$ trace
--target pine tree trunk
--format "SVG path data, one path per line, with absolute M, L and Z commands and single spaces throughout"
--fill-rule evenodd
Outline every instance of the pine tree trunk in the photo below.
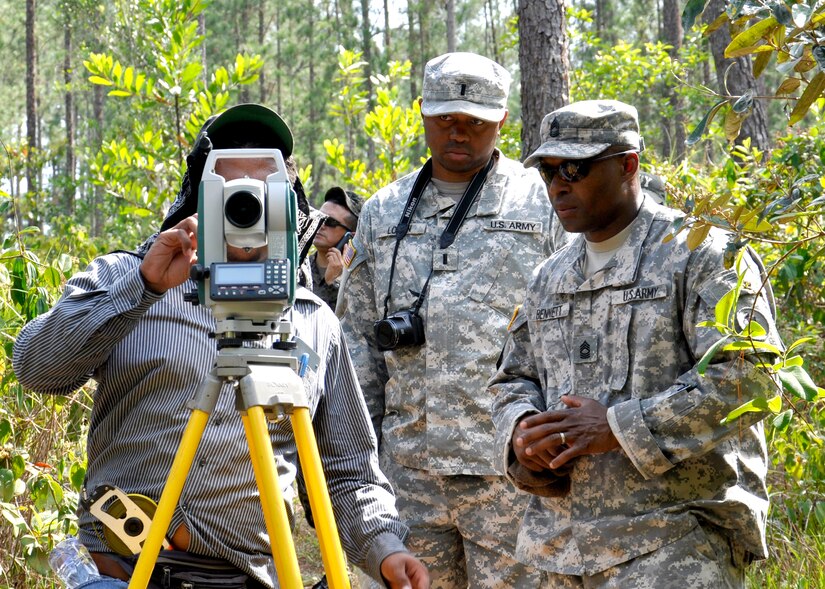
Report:
M 418 71 L 417 64 L 419 60 L 415 59 L 415 49 L 416 45 L 415 30 L 415 12 L 412 5 L 412 1 L 409 1 L 407 5 L 408 27 L 408 58 L 411 62 L 410 79 L 410 94 L 415 100 L 419 95 L 417 88 L 417 84 L 421 75 Z
M 105 87 L 101 85 L 94 85 L 92 89 L 93 95 L 93 118 L 95 123 L 93 127 L 93 131 L 94 135 L 91 141 L 93 152 L 99 151 L 104 133 L 104 105 Z M 104 215 L 102 210 L 103 202 L 103 187 L 98 184 L 94 184 L 93 191 L 93 197 L 92 216 L 91 223 L 92 227 L 91 231 L 93 237 L 100 237 L 102 233 Z
M 744 56 L 734 59 L 724 58 L 724 51 L 731 41 L 729 28 L 723 26 L 712 33 L 709 38 L 711 52 L 715 65 L 719 94 L 742 95 L 749 91 L 758 96 L 758 85 L 752 71 L 752 64 L 750 56 Z M 751 137 L 751 145 L 766 151 L 770 148 L 770 138 L 767 122 L 767 112 L 764 102 L 754 99 L 752 111 L 742 124 L 739 135 L 735 141 L 738 145 L 747 137 Z M 704 15 L 705 22 L 711 22 L 726 9 L 726 0 L 710 0 L 705 8 Z
M 446 23 L 447 41 L 447 52 L 451 53 L 456 51 L 456 23 L 455 4 L 455 0 L 445 0 L 447 17 Z
M 373 96 L 372 73 L 372 47 L 371 30 L 369 14 L 369 0 L 361 0 L 362 34 L 362 46 L 363 58 L 366 63 L 364 74 L 366 79 L 366 89 L 368 93 L 369 107 L 370 112 L 375 106 L 375 101 Z M 367 161 L 373 161 L 375 154 L 375 146 L 373 142 L 369 140 L 368 145 Z M 350 145 L 351 149 L 354 146 Z
M 65 90 L 64 99 L 65 113 L 66 141 L 65 164 L 66 184 L 63 201 L 63 213 L 68 216 L 74 214 L 75 170 L 76 165 L 74 148 L 75 136 L 75 122 L 74 91 L 72 85 L 72 73 L 71 60 L 73 47 L 72 38 L 72 31 L 73 25 L 70 10 L 66 10 L 64 16 L 64 84 Z
M 686 139 L 683 100 L 672 86 L 668 91 L 668 99 L 674 115 L 672 121 L 662 121 L 663 135 L 666 143 L 663 147 L 663 153 L 673 161 L 681 160 L 685 153 L 686 148 L 685 143 Z M 664 35 L 663 40 L 672 47 L 668 52 L 672 60 L 677 59 L 682 43 L 683 31 L 681 23 L 681 14 L 678 0 L 663 0 L 662 26 Z
M 38 133 L 38 126 L 37 81 L 37 55 L 35 18 L 36 12 L 36 0 L 26 0 L 26 106 L 27 142 L 28 146 L 26 158 L 26 171 L 27 189 L 29 193 L 36 194 L 39 190 L 39 175 L 36 155 L 39 150 Z M 34 223 L 39 224 L 37 217 L 35 213 Z
M 519 60 L 521 75 L 522 139 L 522 160 L 540 145 L 540 125 L 544 115 L 568 103 L 569 99 L 569 74 L 568 43 L 565 27 L 565 0 L 520 0 L 518 12 L 519 20 Z
M 383 0 L 384 28 L 384 49 L 386 58 L 385 61 L 389 62 L 391 53 L 391 35 L 390 26 L 389 7 L 388 0 Z
M 259 2 L 257 6 L 258 32 L 258 46 L 263 47 L 266 37 L 266 29 L 265 6 L 265 2 Z M 258 102 L 261 104 L 266 105 L 268 98 L 266 84 L 265 68 L 261 68 L 258 84 Z

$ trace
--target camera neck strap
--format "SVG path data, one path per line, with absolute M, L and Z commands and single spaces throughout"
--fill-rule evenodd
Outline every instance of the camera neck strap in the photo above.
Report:
M 396 240 L 391 263 L 388 288 L 384 301 L 384 318 L 387 318 L 397 255 L 400 243 L 409 231 L 412 218 L 421 200 L 425 188 L 432 178 L 432 157 L 425 163 L 418 175 L 409 196 L 401 218 L 396 228 L 395 236 Z M 450 220 L 441 235 L 439 241 L 439 249 L 445 249 L 452 244 L 471 207 L 476 200 L 485 181 L 496 160 L 495 151 L 484 168 L 480 169 L 473 177 L 458 203 Z M 431 270 L 420 293 L 413 292 L 417 297 L 413 310 L 416 314 L 423 303 L 433 270 Z

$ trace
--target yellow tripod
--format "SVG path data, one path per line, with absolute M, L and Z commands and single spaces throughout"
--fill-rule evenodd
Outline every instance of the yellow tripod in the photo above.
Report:
M 301 589 L 303 585 L 282 492 L 279 484 L 274 455 L 267 427 L 267 420 L 278 421 L 290 416 L 301 466 L 314 519 L 327 580 L 331 589 L 348 589 L 350 584 L 310 416 L 309 407 L 299 374 L 310 364 L 316 366 L 319 358 L 303 341 L 296 339 L 292 350 L 227 347 L 220 349 L 214 365 L 208 376 L 200 383 L 195 395 L 186 406 L 192 411 L 129 584 L 129 589 L 146 589 L 209 417 L 215 408 L 222 385 L 229 381 L 236 385 L 236 407 L 241 414 L 270 542 L 280 587 L 286 589 Z M 283 337 L 292 331 L 288 321 L 273 322 L 273 330 Z M 221 331 L 230 337 L 234 331 Z

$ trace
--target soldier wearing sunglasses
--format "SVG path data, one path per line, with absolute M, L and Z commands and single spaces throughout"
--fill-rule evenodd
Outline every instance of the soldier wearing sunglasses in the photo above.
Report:
M 309 259 L 312 272 L 313 291 L 335 311 L 341 275 L 343 271 L 343 249 L 355 233 L 361 208 L 362 199 L 352 192 L 336 186 L 328 190 L 325 196 L 325 201 L 319 211 L 326 216 L 313 241 L 317 252 Z
M 761 413 L 749 413 L 731 424 L 723 419 L 746 400 L 778 394 L 753 352 L 718 352 L 701 376 L 696 364 L 719 338 L 717 330 L 699 325 L 715 319 L 716 303 L 737 284 L 737 269 L 725 268 L 724 255 L 731 236 L 715 228 L 696 249 L 688 248 L 685 231 L 673 237 L 673 223 L 684 215 L 655 202 L 640 186 L 639 158 L 644 147 L 635 108 L 614 100 L 579 101 L 546 115 L 541 128 L 542 144 L 524 163 L 539 168 L 552 205 L 565 229 L 578 235 L 536 270 L 524 303 L 513 320 L 498 372 L 490 381 L 500 463 L 516 486 L 534 495 L 519 530 L 517 558 L 546 572 L 543 587 L 562 588 L 642 587 L 707 589 L 744 587 L 745 565 L 766 555 L 765 523 L 768 500 L 765 485 L 767 461 Z M 757 254 L 746 248 L 740 263 L 744 285 L 732 314 L 738 331 L 746 328 L 781 349 L 771 289 Z

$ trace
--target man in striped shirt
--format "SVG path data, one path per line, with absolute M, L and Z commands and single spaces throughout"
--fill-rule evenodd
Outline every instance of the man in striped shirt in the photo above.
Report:
M 191 412 L 185 407 L 216 358 L 215 321 L 209 309 L 184 301 L 184 295 L 196 288 L 188 273 L 197 255 L 197 190 L 206 154 L 212 148 L 247 147 L 278 148 L 287 159 L 292 154 L 292 133 L 276 113 L 259 105 L 239 105 L 209 121 L 197 140 L 196 157 L 188 158 L 188 171 L 180 194 L 160 232 L 137 252 L 117 252 L 94 259 L 87 269 L 71 278 L 55 307 L 23 328 L 14 348 L 14 370 L 22 386 L 45 393 L 68 394 L 92 377 L 97 381 L 87 447 L 89 463 L 84 488 L 88 493 L 105 484 L 158 500 Z M 293 334 L 308 344 L 321 357 L 317 370 L 310 369 L 302 378 L 341 539 L 350 562 L 391 587 L 427 587 L 427 570 L 403 546 L 409 529 L 398 519 L 391 487 L 377 466 L 376 442 L 340 326 L 332 311 L 308 290 L 299 287 L 293 305 L 283 315 L 293 325 Z M 231 386 L 225 383 L 199 446 L 167 534 L 173 548 L 230 565 L 249 578 L 237 587 L 260 588 L 278 585 L 244 432 Z M 82 504 L 79 510 L 80 539 L 91 550 L 104 579 L 87 587 L 97 589 L 125 587 L 136 557 L 116 555 L 106 541 L 101 524 Z M 283 422 L 268 425 L 283 493 L 290 506 L 294 481 L 304 486 L 290 425 Z M 272 172 L 272 159 L 219 159 L 215 171 L 227 180 L 245 177 L 264 179 Z M 260 250 L 227 248 L 227 257 L 233 261 L 260 259 Z M 273 342 L 268 338 L 247 345 L 269 348 Z

